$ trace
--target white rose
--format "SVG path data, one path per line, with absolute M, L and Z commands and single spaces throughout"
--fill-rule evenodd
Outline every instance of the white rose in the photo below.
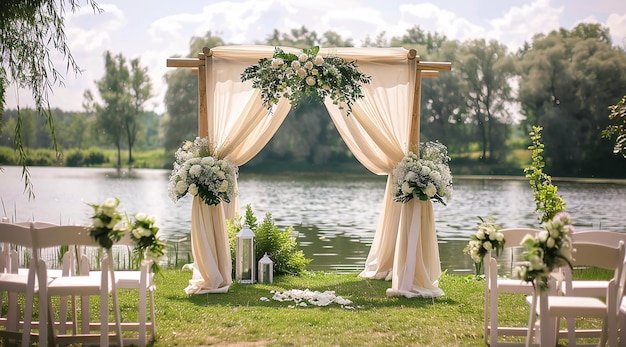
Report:
M 145 221 L 147 219 L 147 215 L 144 213 L 140 212 L 136 214 L 135 215 L 135 219 L 138 221 Z
M 549 234 L 546 230 L 542 230 L 542 231 L 538 233 L 538 237 L 539 241 L 544 242 L 546 242 L 549 236 Z
M 92 223 L 95 228 L 100 228 L 104 227 L 103 221 L 98 218 L 94 218 Z
M 229 186 L 228 181 L 223 181 L 219 187 L 217 191 L 222 193 L 227 191 Z
M 403 194 L 407 195 L 412 193 L 413 191 L 413 187 L 412 189 L 408 182 L 404 182 L 402 185 L 401 189 Z
M 176 190 L 178 194 L 184 194 L 187 192 L 188 186 L 186 182 L 184 181 L 180 181 L 176 183 Z
M 307 75 L 307 71 L 304 69 L 301 68 L 297 70 L 297 73 L 300 78 L 304 79 Z
M 306 79 L 306 83 L 310 86 L 314 86 L 316 84 L 316 80 L 315 77 L 312 76 L 308 76 Z
M 492 250 L 493 248 L 493 246 L 491 242 L 489 241 L 485 241 L 483 244 L 483 248 L 484 248 L 488 251 Z
M 324 61 L 323 57 L 320 55 L 316 55 L 313 62 L 316 66 L 320 66 L 323 65 Z
M 189 170 L 189 175 L 192 177 L 199 177 L 202 171 L 202 167 L 203 166 L 195 164 L 197 165 L 193 165 Z
M 478 230 L 476 234 L 476 237 L 481 240 L 484 240 L 485 238 L 485 234 L 483 230 Z
M 283 59 L 279 58 L 274 58 L 275 59 L 272 59 L 271 67 L 275 69 L 280 68 L 283 63 Z
M 103 208 L 114 209 L 118 206 L 119 202 L 120 201 L 114 198 L 108 198 L 102 203 L 101 207 Z
M 308 59 L 308 55 L 304 53 L 301 53 L 298 58 L 299 61 L 302 62 L 302 63 L 307 61 Z
M 194 183 L 193 183 L 189 185 L 188 190 L 189 194 L 193 195 L 191 196 L 196 196 L 198 193 L 198 186 Z
M 295 70 L 299 70 L 301 66 L 300 62 L 296 60 L 293 60 L 291 64 L 291 68 L 293 68 Z
M 217 177 L 222 180 L 223 180 L 227 177 L 226 176 L 224 172 L 220 170 L 221 171 L 216 172 Z
M 143 237 L 151 236 L 152 233 L 151 230 L 144 228 L 139 228 L 139 234 Z
M 313 68 L 313 63 L 311 61 L 307 61 L 304 65 L 304 68 L 308 70 L 314 69 Z
M 496 235 L 496 240 L 500 242 L 502 242 L 504 240 L 504 236 L 501 232 L 497 232 Z
M 137 239 L 141 238 L 141 236 L 138 230 L 137 229 L 133 229 L 132 232 L 133 237 L 136 239 Z
M 425 194 L 430 198 L 434 197 L 435 196 L 437 192 L 437 188 L 431 183 L 429 183 L 424 189 L 424 194 Z
M 493 232 L 489 234 L 489 239 L 492 241 L 496 240 L 496 233 Z
M 154 224 L 156 221 L 156 216 L 152 215 L 149 215 L 146 219 L 150 224 Z
M 553 248 L 555 245 L 555 239 L 551 237 L 549 237 L 546 242 L 547 247 L 549 248 Z
M 188 151 L 192 146 L 192 142 L 188 141 L 185 141 L 183 144 L 182 148 L 184 151 Z

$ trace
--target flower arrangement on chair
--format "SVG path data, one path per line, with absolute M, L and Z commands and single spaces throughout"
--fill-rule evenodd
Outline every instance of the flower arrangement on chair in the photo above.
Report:
M 414 152 L 410 151 L 397 166 L 393 169 L 392 174 L 394 178 L 394 183 L 393 187 L 394 195 L 394 201 L 405 203 L 416 197 L 423 201 L 431 199 L 444 205 L 451 198 L 452 192 L 452 177 L 448 163 L 450 159 L 448 155 L 446 146 L 438 142 L 427 142 L 419 144 L 419 157 Z
M 115 198 L 109 198 L 100 204 L 90 204 L 94 211 L 94 215 L 91 217 L 92 221 L 92 225 L 90 229 L 90 236 L 94 238 L 103 248 L 110 249 L 114 243 L 120 240 L 124 232 L 124 226 L 120 223 L 122 220 L 122 215 L 117 209 L 119 205 L 119 199 Z
M 153 261 L 152 266 L 152 270 L 155 274 L 160 272 L 160 267 L 157 261 L 159 257 L 164 255 L 166 246 L 157 236 L 159 228 L 155 226 L 156 217 L 152 215 L 148 215 L 142 212 L 135 214 L 133 222 L 129 221 L 129 228 L 131 237 L 137 246 L 133 250 L 140 260 L 149 259 Z
M 476 234 L 471 236 L 471 239 L 468 244 L 464 249 L 464 253 L 469 254 L 475 264 L 476 275 L 480 274 L 480 272 L 484 264 L 484 256 L 490 251 L 494 251 L 497 257 L 504 247 L 504 236 L 500 231 L 502 226 L 495 224 L 493 217 L 488 217 L 486 220 L 479 216 L 480 222 Z
M 174 167 L 170 176 L 168 190 L 170 198 L 175 202 L 188 193 L 194 196 L 198 196 L 208 205 L 216 205 L 222 202 L 230 202 L 231 198 L 235 196 L 235 181 L 238 174 L 238 168 L 226 159 L 219 159 L 211 155 L 208 138 L 203 138 L 197 137 L 193 142 L 185 141 L 182 147 L 177 150 L 175 154 L 176 159 L 174 163 Z
M 370 83 L 371 77 L 367 76 L 359 71 L 354 61 L 348 62 L 341 58 L 334 56 L 323 56 L 319 54 L 319 46 L 303 49 L 301 54 L 286 53 L 276 46 L 272 59 L 265 58 L 259 59 L 258 64 L 247 67 L 240 77 L 243 82 L 251 80 L 253 87 L 261 90 L 263 105 L 270 109 L 282 97 L 289 99 L 293 108 L 297 107 L 301 99 L 311 96 L 322 103 L 327 95 L 332 99 L 334 104 L 346 103 L 347 107 L 347 113 L 351 114 L 351 108 L 354 101 L 362 97 L 361 84 Z
M 550 276 L 551 272 L 559 267 L 568 266 L 571 268 L 572 252 L 572 241 L 570 236 L 573 231 L 572 221 L 568 213 L 563 211 L 556 214 L 552 219 L 545 223 L 545 229 L 534 237 L 528 236 L 522 240 L 521 245 L 526 249 L 523 255 L 524 264 L 516 267 L 514 271 L 514 276 L 527 282 L 532 282 L 539 286 L 540 290 L 544 290 L 548 289 Z

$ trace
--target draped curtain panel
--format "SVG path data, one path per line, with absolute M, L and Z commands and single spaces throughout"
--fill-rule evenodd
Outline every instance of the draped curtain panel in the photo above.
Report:
M 407 59 L 408 51 L 402 48 L 334 48 L 320 50 L 322 55 L 332 54 L 348 60 L 356 60 L 359 70 L 372 77 L 372 82 L 363 86 L 364 98 L 356 101 L 349 116 L 329 99 L 324 102 L 340 134 L 357 159 L 368 169 L 377 175 L 388 175 L 383 204 L 374 239 L 361 277 L 380 279 L 385 278 L 393 280 L 387 295 L 422 296 L 438 296 L 444 294 L 437 287 L 437 280 L 441 272 L 431 201 L 412 201 L 407 204 L 393 202 L 391 170 L 404 156 L 410 144 L 409 133 L 416 78 L 415 62 Z M 212 49 L 212 56 L 206 58 L 207 90 L 207 114 L 199 117 L 208 117 L 208 135 L 218 157 L 227 159 L 238 165 L 243 165 L 261 150 L 275 133 L 290 109 L 288 102 L 283 99 L 269 113 L 262 105 L 260 91 L 253 89 L 250 81 L 242 83 L 239 76 L 247 66 L 257 63 L 258 59 L 273 56 L 274 46 L 226 46 Z M 224 219 L 233 217 L 239 208 L 238 198 L 229 203 L 208 207 L 195 197 L 192 208 L 192 250 L 195 262 L 193 266 L 194 273 L 186 293 L 226 292 L 232 281 L 232 268 Z M 283 47 L 286 52 L 299 53 L 296 49 Z

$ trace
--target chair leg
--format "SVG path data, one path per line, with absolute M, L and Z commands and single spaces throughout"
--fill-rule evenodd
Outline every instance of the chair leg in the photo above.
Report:
M 498 308 L 497 297 L 491 295 L 490 306 L 490 339 L 489 346 L 497 346 L 498 342 Z
M 154 290 L 149 290 L 150 296 L 150 312 L 151 318 L 150 316 L 151 322 L 150 328 L 151 332 L 151 340 L 155 340 L 156 338 L 156 324 L 155 309 L 154 294 Z
M 145 288 L 142 288 L 139 292 L 139 312 L 138 319 L 139 317 L 138 336 L 138 346 L 143 347 L 146 345 L 146 315 L 147 317 L 146 308 L 147 308 L 146 295 L 147 294 Z

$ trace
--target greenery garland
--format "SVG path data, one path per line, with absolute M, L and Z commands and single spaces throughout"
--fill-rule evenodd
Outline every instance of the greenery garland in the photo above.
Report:
M 287 53 L 276 47 L 272 58 L 263 58 L 259 60 L 258 64 L 247 67 L 241 75 L 242 82 L 252 80 L 252 86 L 261 90 L 263 105 L 270 109 L 276 104 L 281 97 L 288 98 L 292 106 L 296 108 L 304 98 L 311 97 L 322 103 L 328 95 L 332 100 L 334 104 L 343 108 L 341 104 L 346 104 L 348 116 L 350 114 L 353 103 L 358 99 L 363 97 L 360 85 L 370 83 L 371 77 L 366 75 L 359 71 L 355 61 L 348 62 L 341 58 L 329 55 L 323 58 L 319 53 L 319 46 L 303 49 L 301 54 Z
M 557 187 L 552 184 L 551 177 L 543 172 L 545 165 L 544 159 L 542 155 L 544 149 L 544 145 L 541 141 L 541 132 L 542 128 L 534 125 L 530 134 L 532 145 L 528 147 L 532 152 L 532 162 L 530 166 L 524 169 L 525 176 L 529 181 L 533 194 L 536 205 L 536 211 L 539 216 L 539 219 L 542 223 L 550 220 L 558 213 L 565 210 L 566 203 L 557 193 Z

